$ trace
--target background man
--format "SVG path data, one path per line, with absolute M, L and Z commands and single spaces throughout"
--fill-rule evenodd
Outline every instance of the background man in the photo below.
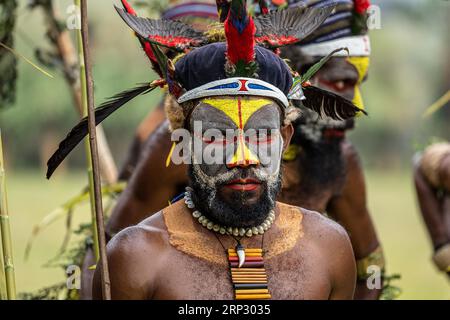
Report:
M 428 230 L 433 245 L 434 251 L 433 261 L 438 269 L 450 276 L 450 176 L 450 143 L 438 143 L 430 146 L 420 155 L 416 158 L 414 172 L 414 178 L 417 195 L 422 215 Z

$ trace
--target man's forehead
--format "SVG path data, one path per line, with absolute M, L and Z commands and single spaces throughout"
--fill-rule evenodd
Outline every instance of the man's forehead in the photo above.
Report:
M 367 76 L 370 62 L 370 57 L 357 57 L 351 56 L 349 57 L 333 57 L 325 64 L 321 70 L 321 73 L 332 72 L 348 72 L 350 71 L 355 72 L 361 82 L 366 76 Z
M 237 127 L 243 129 L 248 121 L 256 112 L 264 107 L 274 105 L 272 106 L 277 106 L 272 100 L 264 98 L 253 98 L 238 96 L 233 97 L 214 97 L 208 98 L 201 100 L 201 105 L 206 106 L 212 107 L 224 113 L 227 117 L 231 119 Z

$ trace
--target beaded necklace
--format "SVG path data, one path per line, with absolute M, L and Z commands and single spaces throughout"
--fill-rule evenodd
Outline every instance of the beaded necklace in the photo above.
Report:
M 189 209 L 193 210 L 192 215 L 204 227 L 212 231 L 225 251 L 227 255 L 235 297 L 236 300 L 270 299 L 271 295 L 268 288 L 268 279 L 264 264 L 263 254 L 264 255 L 263 245 L 259 248 L 245 248 L 237 237 L 251 237 L 255 235 L 262 235 L 262 245 L 264 240 L 264 234 L 271 226 L 275 218 L 275 214 L 273 210 L 269 213 L 268 217 L 260 226 L 249 228 L 224 227 L 211 221 L 195 209 L 195 205 L 192 199 L 192 188 L 187 187 L 185 194 L 185 203 Z M 217 234 L 226 234 L 232 236 L 237 243 L 235 248 L 225 249 Z

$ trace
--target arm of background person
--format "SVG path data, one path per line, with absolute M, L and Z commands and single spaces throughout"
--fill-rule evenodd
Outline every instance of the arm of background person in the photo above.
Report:
M 352 248 L 347 232 L 340 226 L 337 226 L 337 232 L 335 232 L 330 239 L 329 245 L 330 251 L 328 255 L 330 260 L 330 265 L 332 266 L 331 273 L 332 290 L 329 299 L 332 300 L 352 300 L 354 296 L 356 280 L 356 266 Z
M 152 110 L 148 115 L 140 124 L 133 139 L 132 143 L 127 153 L 127 156 L 123 166 L 122 167 L 119 174 L 119 180 L 126 181 L 130 178 L 137 165 L 142 152 L 149 137 L 164 121 L 166 119 L 164 110 L 163 103 L 160 103 L 157 107 Z
M 374 226 L 367 207 L 366 188 L 364 176 L 358 155 L 354 147 L 349 143 L 343 143 L 343 153 L 346 160 L 347 173 L 345 183 L 341 195 L 334 197 L 329 204 L 327 209 L 327 213 L 342 225 L 346 229 L 349 234 L 356 260 L 366 258 L 380 246 Z M 357 281 L 355 295 L 355 299 L 378 299 L 382 291 L 381 289 L 369 289 L 365 280 Z
M 179 185 L 188 183 L 187 170 L 185 165 L 174 165 L 172 162 L 169 167 L 166 167 L 166 160 L 172 146 L 171 137 L 168 126 L 168 122 L 164 121 L 161 125 L 149 138 L 145 146 L 144 152 L 126 188 L 119 198 L 117 203 L 107 224 L 106 229 L 109 234 L 113 235 L 124 228 L 138 223 L 154 213 L 167 206 L 169 202 L 176 194 Z
M 450 236 L 448 230 L 447 230 L 443 212 L 443 206 L 437 197 L 436 193 L 427 181 L 422 173 L 418 164 L 416 164 L 414 170 L 414 179 L 417 197 L 421 213 L 432 241 L 435 250 L 436 249 L 450 241 Z

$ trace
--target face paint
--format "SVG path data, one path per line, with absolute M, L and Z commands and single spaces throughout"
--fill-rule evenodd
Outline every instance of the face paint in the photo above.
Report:
M 203 99 L 191 114 L 191 129 L 196 123 L 201 122 L 203 133 L 213 129 L 224 134 L 213 139 L 200 133 L 200 137 L 194 133 L 195 139 L 202 139 L 202 151 L 206 150 L 208 146 L 213 145 L 218 149 L 223 148 L 223 162 L 219 164 L 194 163 L 189 169 L 192 185 L 194 192 L 200 199 L 202 210 L 214 220 L 225 225 L 250 225 L 264 220 L 270 210 L 275 204 L 275 200 L 281 186 L 280 173 L 281 158 L 283 139 L 279 132 L 281 124 L 281 111 L 277 104 L 271 100 L 252 97 L 225 97 Z
M 358 81 L 355 87 L 355 92 L 354 97 L 352 101 L 355 105 L 361 109 L 365 109 L 364 103 L 362 98 L 361 91 L 360 87 L 367 75 L 370 63 L 370 58 L 368 57 L 348 57 L 347 60 L 351 65 L 355 67 L 357 71 L 359 76 Z
M 236 97 L 232 98 L 214 98 L 204 99 L 194 111 L 190 120 L 201 120 L 203 127 L 203 150 L 209 144 L 213 144 L 218 148 L 223 147 L 224 163 L 229 169 L 238 166 L 261 165 L 266 170 L 271 169 L 272 173 L 278 171 L 276 159 L 269 159 L 272 155 L 276 158 L 278 152 L 272 153 L 271 150 L 278 150 L 277 146 L 282 145 L 282 140 L 279 134 L 280 122 L 280 112 L 278 107 L 273 101 L 265 99 L 242 97 Z M 208 134 L 210 130 L 220 130 L 223 134 L 213 139 Z M 217 174 L 220 170 L 216 167 L 209 167 L 210 175 Z M 204 154 L 198 154 L 197 159 L 194 163 L 201 163 L 198 160 Z M 194 133 L 198 139 L 201 133 Z
M 243 129 L 251 116 L 257 111 L 263 107 L 269 105 L 273 104 L 273 101 L 266 99 L 246 99 L 242 97 L 236 97 L 225 99 L 217 98 L 204 99 L 202 102 L 211 106 L 221 111 L 227 115 L 234 123 L 239 129 Z

